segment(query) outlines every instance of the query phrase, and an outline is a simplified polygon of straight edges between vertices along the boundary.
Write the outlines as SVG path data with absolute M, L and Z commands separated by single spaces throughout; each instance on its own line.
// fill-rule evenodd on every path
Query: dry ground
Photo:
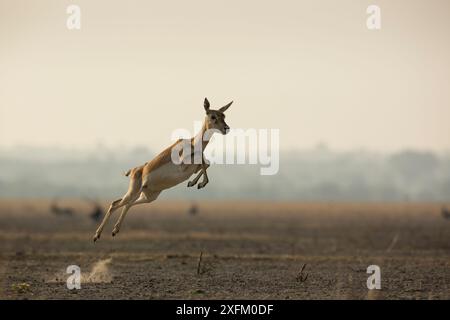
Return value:
M 111 238 L 111 230 L 116 218 L 115 214 L 98 242 L 94 244 L 91 239 L 97 225 L 88 217 L 89 205 L 79 201 L 66 201 L 65 204 L 76 209 L 75 216 L 56 216 L 49 211 L 49 200 L 1 200 L 0 205 L 0 299 L 176 299 L 180 298 L 297 299 L 450 299 L 450 221 L 442 218 L 439 205 L 417 204 L 315 204 L 254 202 L 210 202 L 198 204 L 198 214 L 188 214 L 190 203 L 161 201 L 133 208 L 127 217 L 121 231 L 115 238 Z M 83 273 L 82 289 L 70 291 L 66 288 L 66 267 L 73 264 L 80 266 Z M 382 290 L 368 291 L 366 287 L 367 274 L 365 269 L 372 264 L 380 265 L 382 275 Z M 299 280 L 299 272 L 303 264 L 307 264 L 302 275 L 308 275 L 305 281 Z M 199 252 L 204 253 L 199 267 Z

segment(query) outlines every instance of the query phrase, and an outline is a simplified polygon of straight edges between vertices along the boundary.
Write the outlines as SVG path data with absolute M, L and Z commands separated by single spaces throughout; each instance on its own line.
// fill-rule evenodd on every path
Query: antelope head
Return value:
M 233 101 L 222 107 L 217 110 L 210 109 L 210 104 L 207 98 L 205 98 L 204 103 L 204 108 L 206 112 L 206 116 L 205 121 L 207 131 L 208 130 L 217 130 L 224 135 L 228 133 L 230 129 L 225 120 L 225 116 L 224 112 L 230 107 Z

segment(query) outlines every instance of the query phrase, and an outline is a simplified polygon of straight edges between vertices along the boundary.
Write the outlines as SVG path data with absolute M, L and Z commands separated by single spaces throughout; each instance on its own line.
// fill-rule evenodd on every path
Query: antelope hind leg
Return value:
M 133 202 L 126 205 L 123 209 L 121 215 L 120 215 L 118 220 L 114 227 L 112 233 L 113 238 L 120 230 L 121 225 L 127 213 L 130 208 L 136 205 L 145 203 L 149 203 L 155 200 L 159 195 L 161 191 L 157 191 L 159 192 L 143 192 L 141 193 L 139 198 Z

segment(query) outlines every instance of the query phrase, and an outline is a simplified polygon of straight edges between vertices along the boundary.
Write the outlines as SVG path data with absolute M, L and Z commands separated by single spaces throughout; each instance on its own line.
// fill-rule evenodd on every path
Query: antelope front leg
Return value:
M 202 165 L 202 170 L 201 174 L 203 175 L 203 179 L 202 182 L 198 184 L 198 189 L 200 189 L 204 187 L 209 181 L 206 170 L 209 166 L 210 165 L 205 163 L 203 164 Z
M 203 169 L 193 180 L 189 181 L 187 186 L 190 187 L 195 186 L 193 185 L 197 184 L 198 181 L 203 174 Z
M 206 170 L 209 166 L 209 162 L 206 161 L 203 154 L 202 155 L 202 162 L 200 165 L 201 170 L 200 172 L 193 180 L 189 181 L 187 186 L 190 187 L 194 186 L 198 181 L 202 175 L 206 175 Z M 198 187 L 201 188 L 207 183 L 205 183 L 202 187 Z M 202 183 L 204 182 L 205 178 L 204 179 Z M 204 167 L 204 171 L 203 169 Z

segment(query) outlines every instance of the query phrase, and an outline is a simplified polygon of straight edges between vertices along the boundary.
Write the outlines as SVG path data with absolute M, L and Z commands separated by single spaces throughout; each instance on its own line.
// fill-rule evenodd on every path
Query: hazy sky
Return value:
M 215 107 L 234 99 L 235 104 L 229 109 L 227 119 L 230 127 L 251 128 L 280 128 L 280 145 L 284 149 L 309 147 L 323 141 L 335 149 L 365 148 L 386 151 L 409 147 L 436 150 L 450 149 L 450 1 L 446 0 L 374 0 L 210 1 L 124 1 L 0 0 L 0 146 L 23 144 L 36 146 L 91 147 L 99 142 L 109 145 L 146 145 L 156 150 L 169 145 L 172 131 L 177 128 L 193 129 L 193 121 L 203 119 L 202 99 L 207 96 Z M 382 30 L 372 32 L 366 28 L 366 7 L 374 3 L 381 7 Z M 81 6 L 81 31 L 69 31 L 66 27 L 66 8 L 70 3 Z

